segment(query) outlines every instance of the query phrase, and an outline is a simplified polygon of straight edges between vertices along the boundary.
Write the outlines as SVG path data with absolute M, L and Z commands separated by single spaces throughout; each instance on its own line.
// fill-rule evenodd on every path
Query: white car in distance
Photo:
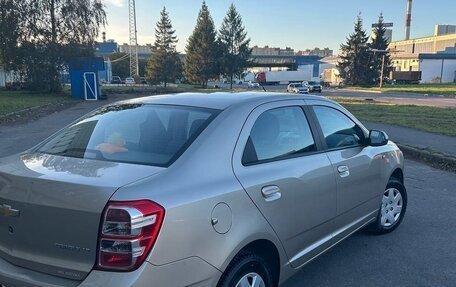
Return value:
M 136 83 L 134 78 L 132 77 L 127 77 L 125 80 L 125 84 L 128 85 L 134 85 Z
M 260 86 L 258 82 L 253 81 L 249 81 L 248 84 L 248 88 L 260 88 Z
M 309 92 L 309 88 L 306 86 L 302 84 L 298 83 L 290 83 L 287 88 L 287 92 L 291 93 L 304 94 L 308 94 Z

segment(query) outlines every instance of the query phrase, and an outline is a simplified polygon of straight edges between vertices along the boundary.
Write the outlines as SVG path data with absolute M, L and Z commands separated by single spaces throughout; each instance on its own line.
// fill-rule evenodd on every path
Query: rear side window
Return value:
M 323 106 L 314 106 L 313 108 L 323 133 L 328 150 L 329 149 L 348 147 L 360 145 L 364 142 L 364 134 L 361 128 L 354 123 L 350 118 L 341 112 L 335 109 Z
M 35 150 L 36 152 L 80 158 L 160 166 L 168 166 L 183 153 L 186 149 L 218 113 L 220 111 L 207 109 L 181 106 L 160 105 L 124 104 L 105 107 L 91 114 L 81 121 L 66 128 L 42 144 Z
M 309 152 L 316 151 L 316 146 L 307 120 L 301 107 L 285 107 L 270 110 L 265 112 L 259 116 L 253 126 L 245 148 L 242 163 L 246 165 L 252 164 L 260 162 L 283 158 L 294 155 L 300 155 Z

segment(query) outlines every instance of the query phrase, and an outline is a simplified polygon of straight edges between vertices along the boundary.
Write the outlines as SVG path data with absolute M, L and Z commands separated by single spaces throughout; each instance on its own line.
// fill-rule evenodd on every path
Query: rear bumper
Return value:
M 34 271 L 20 267 L 14 265 L 0 258 L 0 285 L 3 285 L 7 287 L 32 287 L 41 286 L 54 287 L 67 286 L 69 287 L 78 286 L 81 282 L 50 275 Z
M 157 266 L 147 262 L 143 264 L 140 268 L 132 272 L 110 272 L 93 270 L 83 281 L 74 281 L 25 269 L 11 264 L 5 261 L 0 258 L 0 286 L 3 285 L 7 287 L 35 287 L 42 286 L 57 287 L 66 286 L 93 287 L 101 286 L 120 287 L 133 286 L 137 287 L 146 286 L 155 286 L 178 287 L 184 286 L 201 287 L 210 287 L 215 286 L 222 274 L 221 272 L 200 258 L 194 257 L 163 265 Z
M 107 286 L 114 287 L 122 287 L 126 286 L 145 287 L 155 286 L 178 287 L 186 286 L 197 287 L 211 287 L 216 285 L 222 273 L 201 259 L 196 257 L 192 257 L 186 259 L 163 265 L 157 266 L 147 262 L 140 267 L 137 271 L 125 273 L 116 272 L 92 271 L 89 275 L 78 287 L 86 287 L 90 286 L 99 287 L 103 287 Z

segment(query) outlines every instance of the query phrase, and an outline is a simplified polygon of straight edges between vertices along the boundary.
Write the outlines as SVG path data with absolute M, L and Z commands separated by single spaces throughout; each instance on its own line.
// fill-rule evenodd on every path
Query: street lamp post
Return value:
M 385 58 L 385 54 L 383 54 L 382 58 L 381 73 L 379 88 L 382 89 L 383 84 L 384 70 Z
M 384 69 L 385 60 L 385 56 L 388 51 L 389 50 L 372 49 L 370 49 L 374 54 L 375 57 L 375 53 L 383 53 L 382 59 L 381 72 L 379 87 L 381 89 L 383 85 Z

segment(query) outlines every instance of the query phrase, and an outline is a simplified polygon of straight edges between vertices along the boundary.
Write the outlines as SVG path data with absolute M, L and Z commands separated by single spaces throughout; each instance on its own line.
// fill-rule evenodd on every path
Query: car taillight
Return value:
M 144 261 L 150 252 L 158 236 L 164 216 L 165 212 L 164 208 L 154 202 L 146 200 L 139 201 L 119 202 L 109 202 L 106 207 L 104 212 L 99 241 L 97 269 L 105 270 L 132 271 L 138 268 Z

